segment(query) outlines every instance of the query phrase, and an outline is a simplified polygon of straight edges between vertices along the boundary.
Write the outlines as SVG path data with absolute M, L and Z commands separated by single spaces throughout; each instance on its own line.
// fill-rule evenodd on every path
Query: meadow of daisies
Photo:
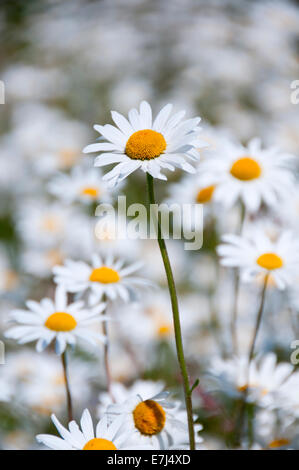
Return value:
M 299 254 L 298 121 L 299 105 L 292 97 L 292 82 L 298 78 L 299 10 L 296 1 L 197 0 L 150 1 L 35 0 L 3 3 L 0 8 L 2 80 L 6 89 L 0 120 L 0 342 L 0 450 L 221 450 L 226 449 L 267 450 L 299 448 Z M 117 208 L 118 196 L 126 196 L 127 205 L 163 203 L 203 207 L 203 248 L 186 251 L 183 239 L 165 239 L 158 223 L 156 240 L 118 237 L 111 222 L 99 234 L 96 208 L 103 203 Z

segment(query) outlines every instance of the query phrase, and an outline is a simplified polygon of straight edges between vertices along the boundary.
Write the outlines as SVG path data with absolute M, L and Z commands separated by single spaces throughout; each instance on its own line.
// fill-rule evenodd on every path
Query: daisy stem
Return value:
M 104 345 L 104 362 L 105 370 L 107 385 L 107 390 L 110 397 L 113 403 L 115 403 L 115 400 L 112 392 L 111 383 L 111 376 L 109 362 L 109 352 L 108 331 L 108 323 L 105 319 L 105 321 L 103 321 L 103 329 L 104 337 L 105 335 L 107 341 Z M 107 300 L 105 295 L 103 300 L 106 302 Z M 104 309 L 103 314 L 107 313 Z
M 161 232 L 161 227 L 157 216 L 158 242 L 166 274 L 172 307 L 172 308 L 177 356 L 183 381 L 183 385 L 188 422 L 190 450 L 195 450 L 195 442 L 192 403 L 192 390 L 190 387 L 186 363 L 184 355 L 180 320 L 177 295 L 174 279 L 168 254 L 165 242 Z M 149 201 L 151 205 L 156 203 L 155 201 L 153 177 L 147 173 L 147 177 Z
M 72 400 L 71 394 L 70 391 L 69 380 L 68 376 L 67 361 L 66 350 L 62 353 L 61 357 L 63 369 L 66 392 L 67 404 L 68 418 L 69 422 L 73 420 Z
M 252 340 L 250 346 L 248 358 L 247 371 L 247 385 L 244 390 L 243 395 L 241 409 L 239 418 L 237 437 L 238 444 L 240 444 L 240 440 L 242 436 L 246 407 L 248 391 L 249 391 L 250 369 L 251 362 L 254 356 L 254 351 L 257 337 L 260 327 L 264 308 L 266 292 L 268 279 L 269 277 L 269 272 L 265 277 L 261 294 L 261 300 L 260 305 L 257 316 L 256 323 Z
M 240 285 L 240 281 L 239 270 L 235 268 L 234 275 L 234 297 L 232 314 L 231 325 L 232 350 L 234 355 L 238 355 L 237 327 L 238 308 L 238 304 Z M 241 202 L 240 211 L 240 221 L 239 234 L 242 234 L 245 218 L 245 205 Z

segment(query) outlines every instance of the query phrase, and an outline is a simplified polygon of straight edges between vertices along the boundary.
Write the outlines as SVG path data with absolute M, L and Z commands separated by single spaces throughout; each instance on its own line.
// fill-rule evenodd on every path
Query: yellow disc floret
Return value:
M 132 159 L 148 160 L 159 157 L 166 149 L 166 142 L 162 134 L 153 130 L 148 129 L 138 131 L 131 135 L 127 142 L 125 150 L 126 155 Z
M 117 450 L 117 449 L 113 443 L 112 441 L 100 438 L 94 438 L 87 442 L 83 448 L 83 450 Z
M 213 195 L 215 188 L 216 187 L 212 185 L 212 186 L 205 187 L 198 191 L 197 195 L 196 200 L 197 203 L 202 204 L 210 202 L 211 199 Z
M 270 441 L 269 448 L 273 449 L 285 446 L 291 443 L 290 442 L 288 439 L 282 438 L 278 438 L 280 439 L 276 439 L 271 442 Z
M 250 157 L 244 157 L 235 161 L 232 166 L 230 170 L 231 175 L 237 179 L 244 181 L 249 181 L 258 178 L 261 174 L 261 167 L 257 161 Z
M 120 277 L 117 271 L 111 268 L 104 266 L 103 266 L 99 268 L 95 268 L 90 275 L 89 280 L 93 282 L 97 282 L 105 284 L 113 283 L 117 283 L 120 279 Z
M 86 187 L 81 189 L 81 195 L 85 196 L 89 196 L 89 197 L 94 199 L 98 197 L 99 192 L 98 188 L 94 187 Z
M 134 410 L 133 413 L 134 422 L 135 426 L 141 434 L 148 436 L 156 435 L 162 431 L 164 427 L 166 419 L 166 415 L 161 405 L 153 400 L 147 400 L 138 404 Z
M 51 315 L 48 318 L 45 323 L 45 325 L 48 329 L 59 332 L 67 332 L 72 330 L 77 326 L 77 322 L 74 317 L 70 314 L 65 312 L 56 312 Z
M 260 255 L 256 261 L 258 265 L 265 269 L 269 270 L 273 270 L 281 268 L 283 265 L 283 261 L 280 256 L 274 253 L 267 253 Z

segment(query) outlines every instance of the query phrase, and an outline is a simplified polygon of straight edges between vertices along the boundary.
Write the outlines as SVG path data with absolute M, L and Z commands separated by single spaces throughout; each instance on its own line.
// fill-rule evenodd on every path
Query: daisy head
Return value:
M 61 437 L 59 437 L 47 434 L 41 434 L 36 436 L 37 441 L 54 450 L 119 450 L 128 449 L 124 444 L 128 437 L 121 431 L 122 421 L 121 417 L 116 418 L 109 426 L 107 416 L 104 416 L 98 423 L 95 430 L 90 413 L 86 408 L 82 415 L 80 423 L 81 429 L 75 421 L 71 421 L 68 426 L 68 429 L 63 426 L 56 417 L 55 415 L 52 415 L 52 420 Z
M 242 272 L 242 279 L 246 282 L 269 274 L 269 277 L 279 289 L 283 289 L 294 282 L 299 266 L 299 241 L 288 231 L 283 232 L 275 239 L 271 239 L 264 231 L 252 229 L 247 236 L 239 236 L 231 234 L 224 235 L 222 239 L 224 243 L 218 246 L 217 252 L 221 257 L 221 264 L 228 267 L 239 267 Z
M 273 147 L 266 149 L 261 149 L 261 143 L 259 139 L 252 139 L 249 143 L 247 147 L 229 142 L 223 143 L 223 147 L 212 154 L 199 166 L 199 172 L 204 175 L 208 183 L 208 187 L 213 188 L 213 196 L 215 200 L 220 202 L 227 207 L 233 206 L 238 200 L 242 201 L 247 209 L 251 212 L 257 211 L 263 203 L 270 206 L 274 206 L 279 202 L 286 199 L 289 195 L 290 189 L 293 185 L 293 178 L 290 170 L 289 165 L 293 157 L 289 155 L 279 153 L 278 149 Z
M 43 351 L 54 339 L 56 353 L 60 355 L 65 351 L 67 344 L 75 345 L 78 339 L 82 339 L 96 346 L 99 341 L 105 342 L 105 337 L 90 327 L 92 325 L 100 322 L 106 320 L 105 316 L 99 314 L 105 309 L 105 304 L 102 303 L 91 309 L 83 309 L 83 302 L 77 302 L 67 305 L 67 296 L 64 288 L 60 286 L 56 288 L 55 301 L 45 297 L 40 303 L 30 300 L 26 302 L 28 310 L 16 310 L 12 312 L 12 320 L 17 323 L 6 332 L 5 336 L 16 340 L 21 344 L 37 341 L 36 348 L 38 352 Z
M 61 173 L 54 177 L 50 182 L 48 187 L 51 194 L 57 197 L 64 202 L 68 203 L 79 202 L 86 204 L 96 203 L 101 201 L 110 202 L 111 196 L 108 191 L 107 184 L 100 179 L 97 171 L 94 168 L 74 167 L 70 174 Z
M 170 117 L 172 105 L 168 103 L 158 114 L 153 121 L 151 106 L 144 100 L 140 105 L 139 113 L 136 108 L 130 110 L 127 119 L 116 111 L 112 111 L 112 118 L 117 127 L 108 124 L 104 126 L 97 125 L 93 126 L 107 142 L 101 142 L 89 145 L 83 150 L 85 153 L 100 152 L 95 162 L 95 166 L 101 167 L 111 164 L 118 164 L 102 178 L 108 181 L 113 186 L 117 184 L 139 168 L 156 178 L 167 180 L 166 176 L 160 172 L 165 169 L 173 171 L 177 167 L 191 173 L 196 171 L 187 159 L 196 160 L 199 155 L 195 148 L 203 147 L 204 143 L 198 139 L 200 117 L 183 121 L 184 111 L 179 112 Z
M 93 255 L 91 265 L 81 261 L 66 260 L 65 266 L 57 266 L 53 268 L 54 275 L 54 281 L 60 285 L 63 285 L 68 292 L 81 293 L 88 291 L 90 304 L 95 304 L 104 296 L 113 301 L 119 298 L 126 302 L 135 297 L 135 288 L 138 286 L 149 286 L 150 282 L 142 278 L 131 276 L 134 272 L 141 268 L 141 264 L 137 262 L 128 266 L 124 266 L 124 261 L 120 260 L 114 261 L 113 257 L 109 256 L 104 260 L 98 255 Z
M 133 397 L 120 404 L 113 404 L 109 406 L 107 411 L 110 416 L 123 416 L 123 426 L 128 437 L 133 441 L 145 444 L 147 443 L 155 448 L 161 449 L 165 449 L 174 443 L 177 435 L 184 435 L 188 432 L 185 413 L 183 417 L 179 410 L 179 403 L 174 403 L 167 400 L 169 392 L 161 392 L 153 397 L 145 400 L 139 395 Z

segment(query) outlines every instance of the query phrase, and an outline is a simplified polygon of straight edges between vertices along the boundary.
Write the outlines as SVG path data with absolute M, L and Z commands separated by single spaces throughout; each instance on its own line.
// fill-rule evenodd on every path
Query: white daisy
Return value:
M 112 111 L 112 118 L 117 127 L 108 124 L 104 126 L 97 125 L 93 127 L 109 142 L 102 142 L 89 145 L 82 151 L 86 153 L 95 152 L 105 152 L 98 156 L 95 162 L 95 166 L 105 166 L 110 164 L 117 163 L 116 167 L 103 177 L 113 186 L 120 182 L 130 174 L 139 168 L 156 178 L 167 180 L 166 176 L 160 172 L 163 168 L 173 171 L 176 166 L 188 172 L 195 173 L 194 169 L 187 160 L 196 160 L 200 155 L 195 149 L 205 144 L 198 139 L 200 117 L 182 121 L 185 112 L 181 111 L 170 117 L 172 105 L 168 104 L 161 110 L 153 122 L 151 106 L 143 100 L 140 105 L 140 110 L 130 109 L 127 119 L 119 113 Z
M 48 186 L 49 192 L 57 197 L 66 203 L 81 202 L 88 204 L 101 201 L 109 202 L 112 198 L 107 189 L 107 185 L 101 180 L 101 176 L 94 168 L 74 167 L 70 174 L 61 173 L 55 176 L 50 182 Z
M 230 143 L 223 144 L 223 148 L 213 153 L 199 165 L 199 172 L 204 175 L 208 186 L 216 186 L 213 196 L 215 200 L 221 202 L 224 206 L 229 207 L 233 206 L 237 200 L 241 199 L 249 211 L 253 212 L 257 211 L 263 202 L 267 205 L 274 206 L 280 201 L 288 197 L 293 185 L 293 176 L 289 167 L 291 161 L 293 157 L 289 155 L 279 153 L 278 149 L 273 147 L 266 149 L 261 149 L 261 143 L 259 139 L 252 139 L 249 143 L 247 147 Z
M 142 264 L 138 262 L 132 264 L 124 267 L 124 260 L 121 259 L 114 261 L 113 256 L 108 255 L 104 261 L 99 255 L 94 254 L 92 258 L 92 264 L 90 265 L 82 261 L 78 261 L 66 260 L 65 266 L 55 266 L 53 269 L 55 282 L 65 287 L 68 292 L 77 293 L 82 293 L 88 290 L 90 295 L 89 299 L 91 304 L 95 304 L 105 295 L 108 299 L 113 300 L 120 298 L 126 302 L 135 297 L 134 287 L 139 286 L 150 286 L 150 282 L 145 279 L 138 277 L 132 277 L 131 274 L 141 268 Z
M 41 434 L 36 436 L 37 441 L 54 450 L 119 450 L 132 449 L 132 447 L 127 447 L 124 445 L 127 438 L 126 434 L 121 431 L 122 421 L 122 417 L 116 418 L 108 427 L 108 420 L 106 415 L 98 422 L 95 432 L 91 416 L 88 410 L 85 409 L 80 420 L 81 430 L 75 421 L 70 422 L 67 429 L 63 426 L 61 424 L 54 414 L 52 416 L 52 420 L 58 431 L 61 437 L 59 437 L 47 434 Z
M 232 385 L 235 393 L 242 393 L 248 389 L 248 400 L 258 402 L 260 406 L 269 406 L 274 404 L 280 391 L 283 391 L 283 386 L 288 380 L 293 370 L 293 366 L 285 362 L 277 363 L 277 359 L 275 353 L 269 353 L 264 356 L 255 358 L 251 361 L 248 376 L 248 358 L 245 356 L 237 357 L 227 360 L 222 359 L 218 357 L 213 360 L 209 371 L 212 375 L 216 376 L 220 379 L 221 389 L 227 392 Z
M 224 244 L 219 245 L 217 250 L 218 254 L 222 257 L 221 264 L 228 267 L 240 267 L 243 281 L 247 282 L 255 278 L 269 274 L 271 279 L 279 289 L 284 289 L 287 285 L 291 285 L 294 280 L 299 267 L 299 241 L 295 239 L 292 233 L 288 231 L 282 232 L 278 238 L 273 240 L 262 230 L 253 229 L 248 236 L 239 236 L 232 234 L 227 234 L 222 237 Z
M 152 397 L 145 400 L 139 395 L 136 395 L 121 404 L 113 404 L 108 407 L 107 412 L 111 418 L 119 415 L 123 417 L 123 425 L 125 432 L 129 438 L 136 442 L 143 444 L 148 444 L 158 449 L 165 449 L 174 444 L 177 440 L 177 436 L 184 437 L 183 441 L 188 434 L 188 430 L 185 412 L 182 416 L 179 402 L 171 402 L 167 400 L 169 392 L 162 392 Z
M 4 335 L 8 338 L 16 339 L 20 345 L 37 340 L 36 348 L 38 352 L 42 351 L 55 339 L 56 354 L 62 354 L 66 348 L 67 344 L 75 345 L 78 339 L 82 339 L 87 341 L 96 346 L 99 341 L 105 342 L 105 337 L 90 327 L 91 324 L 106 320 L 105 316 L 99 314 L 105 309 L 105 304 L 101 303 L 92 309 L 83 309 L 83 302 L 77 302 L 67 305 L 67 296 L 63 286 L 56 287 L 55 302 L 48 298 L 42 299 L 40 303 L 30 300 L 26 302 L 28 310 L 14 310 L 12 313 L 12 320 L 20 324 L 9 329 Z

